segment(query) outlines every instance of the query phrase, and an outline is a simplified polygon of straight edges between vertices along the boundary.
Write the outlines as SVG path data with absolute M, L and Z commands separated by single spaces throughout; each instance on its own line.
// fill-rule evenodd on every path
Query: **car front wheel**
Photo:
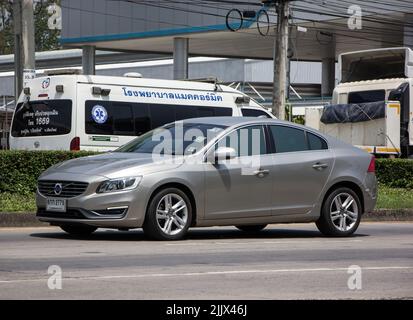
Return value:
M 360 200 L 357 194 L 349 188 L 342 187 L 335 190 L 328 195 L 324 202 L 319 220 L 316 223 L 317 227 L 324 235 L 333 236 L 348 236 L 354 233 L 357 229 L 361 220 L 362 208 Z
M 145 233 L 151 238 L 158 240 L 178 240 L 183 238 L 186 234 L 188 229 L 191 224 L 192 214 L 192 208 L 191 203 L 187 195 L 179 189 L 175 188 L 167 188 L 157 193 L 150 202 L 144 224 L 143 229 Z

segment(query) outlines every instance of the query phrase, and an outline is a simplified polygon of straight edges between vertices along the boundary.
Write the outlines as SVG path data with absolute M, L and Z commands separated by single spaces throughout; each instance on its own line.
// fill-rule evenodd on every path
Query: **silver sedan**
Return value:
M 46 170 L 39 178 L 37 194 L 38 219 L 60 227 L 69 234 L 82 235 L 91 233 L 100 227 L 126 230 L 141 227 L 150 238 L 165 240 L 175 240 L 183 238 L 190 227 L 233 225 L 246 232 L 257 232 L 272 223 L 291 223 L 314 222 L 323 234 L 331 236 L 348 236 L 356 231 L 363 213 L 371 211 L 375 207 L 377 190 L 374 163 L 374 157 L 359 149 L 307 127 L 272 119 L 221 117 L 184 120 L 161 127 L 139 137 L 114 152 L 65 161 Z

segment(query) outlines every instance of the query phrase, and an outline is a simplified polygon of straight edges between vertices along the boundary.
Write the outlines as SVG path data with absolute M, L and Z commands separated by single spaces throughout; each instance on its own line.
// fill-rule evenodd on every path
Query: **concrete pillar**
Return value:
M 173 57 L 174 61 L 173 68 L 173 78 L 177 80 L 182 79 L 188 79 L 188 54 L 189 42 L 187 38 L 174 38 L 174 46 Z
M 335 58 L 323 58 L 322 61 L 322 72 L 321 95 L 324 96 L 331 96 L 333 92 L 335 85 Z
M 13 3 L 14 36 L 15 47 L 14 49 L 15 65 L 15 97 L 17 101 L 25 83 L 29 80 L 35 77 L 35 51 L 34 28 L 33 5 L 33 0 L 15 0 Z
M 33 4 L 33 0 L 22 0 L 22 35 L 24 55 L 24 69 L 35 70 L 35 40 Z
M 94 75 L 95 73 L 95 47 L 93 46 L 83 46 L 82 49 L 82 68 L 83 74 L 88 75 Z

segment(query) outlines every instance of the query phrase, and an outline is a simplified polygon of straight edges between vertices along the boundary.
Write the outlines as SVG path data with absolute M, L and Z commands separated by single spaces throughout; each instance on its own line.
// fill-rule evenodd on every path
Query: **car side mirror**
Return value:
M 213 154 L 213 161 L 214 159 L 216 163 L 224 160 L 228 160 L 232 159 L 236 157 L 236 152 L 234 148 L 228 147 L 219 147 Z

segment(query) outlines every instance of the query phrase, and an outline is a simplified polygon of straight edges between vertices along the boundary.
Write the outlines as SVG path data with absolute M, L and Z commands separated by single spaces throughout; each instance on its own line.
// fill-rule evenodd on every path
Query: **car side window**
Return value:
M 306 139 L 304 130 L 286 126 L 274 125 L 270 127 L 270 131 L 274 140 L 275 145 L 276 153 L 292 152 L 299 151 L 304 151 L 308 150 L 308 145 Z
M 325 140 L 309 132 L 307 132 L 307 136 L 310 150 L 322 150 L 329 149 Z
M 260 117 L 271 118 L 269 114 L 263 110 L 255 109 L 242 108 L 241 111 L 243 116 L 246 117 Z
M 215 145 L 215 150 L 219 147 L 229 147 L 234 148 L 238 157 L 243 156 L 249 156 L 267 154 L 266 142 L 265 138 L 264 127 L 260 125 L 255 125 L 257 126 L 252 126 L 241 128 L 229 134 L 222 139 Z

